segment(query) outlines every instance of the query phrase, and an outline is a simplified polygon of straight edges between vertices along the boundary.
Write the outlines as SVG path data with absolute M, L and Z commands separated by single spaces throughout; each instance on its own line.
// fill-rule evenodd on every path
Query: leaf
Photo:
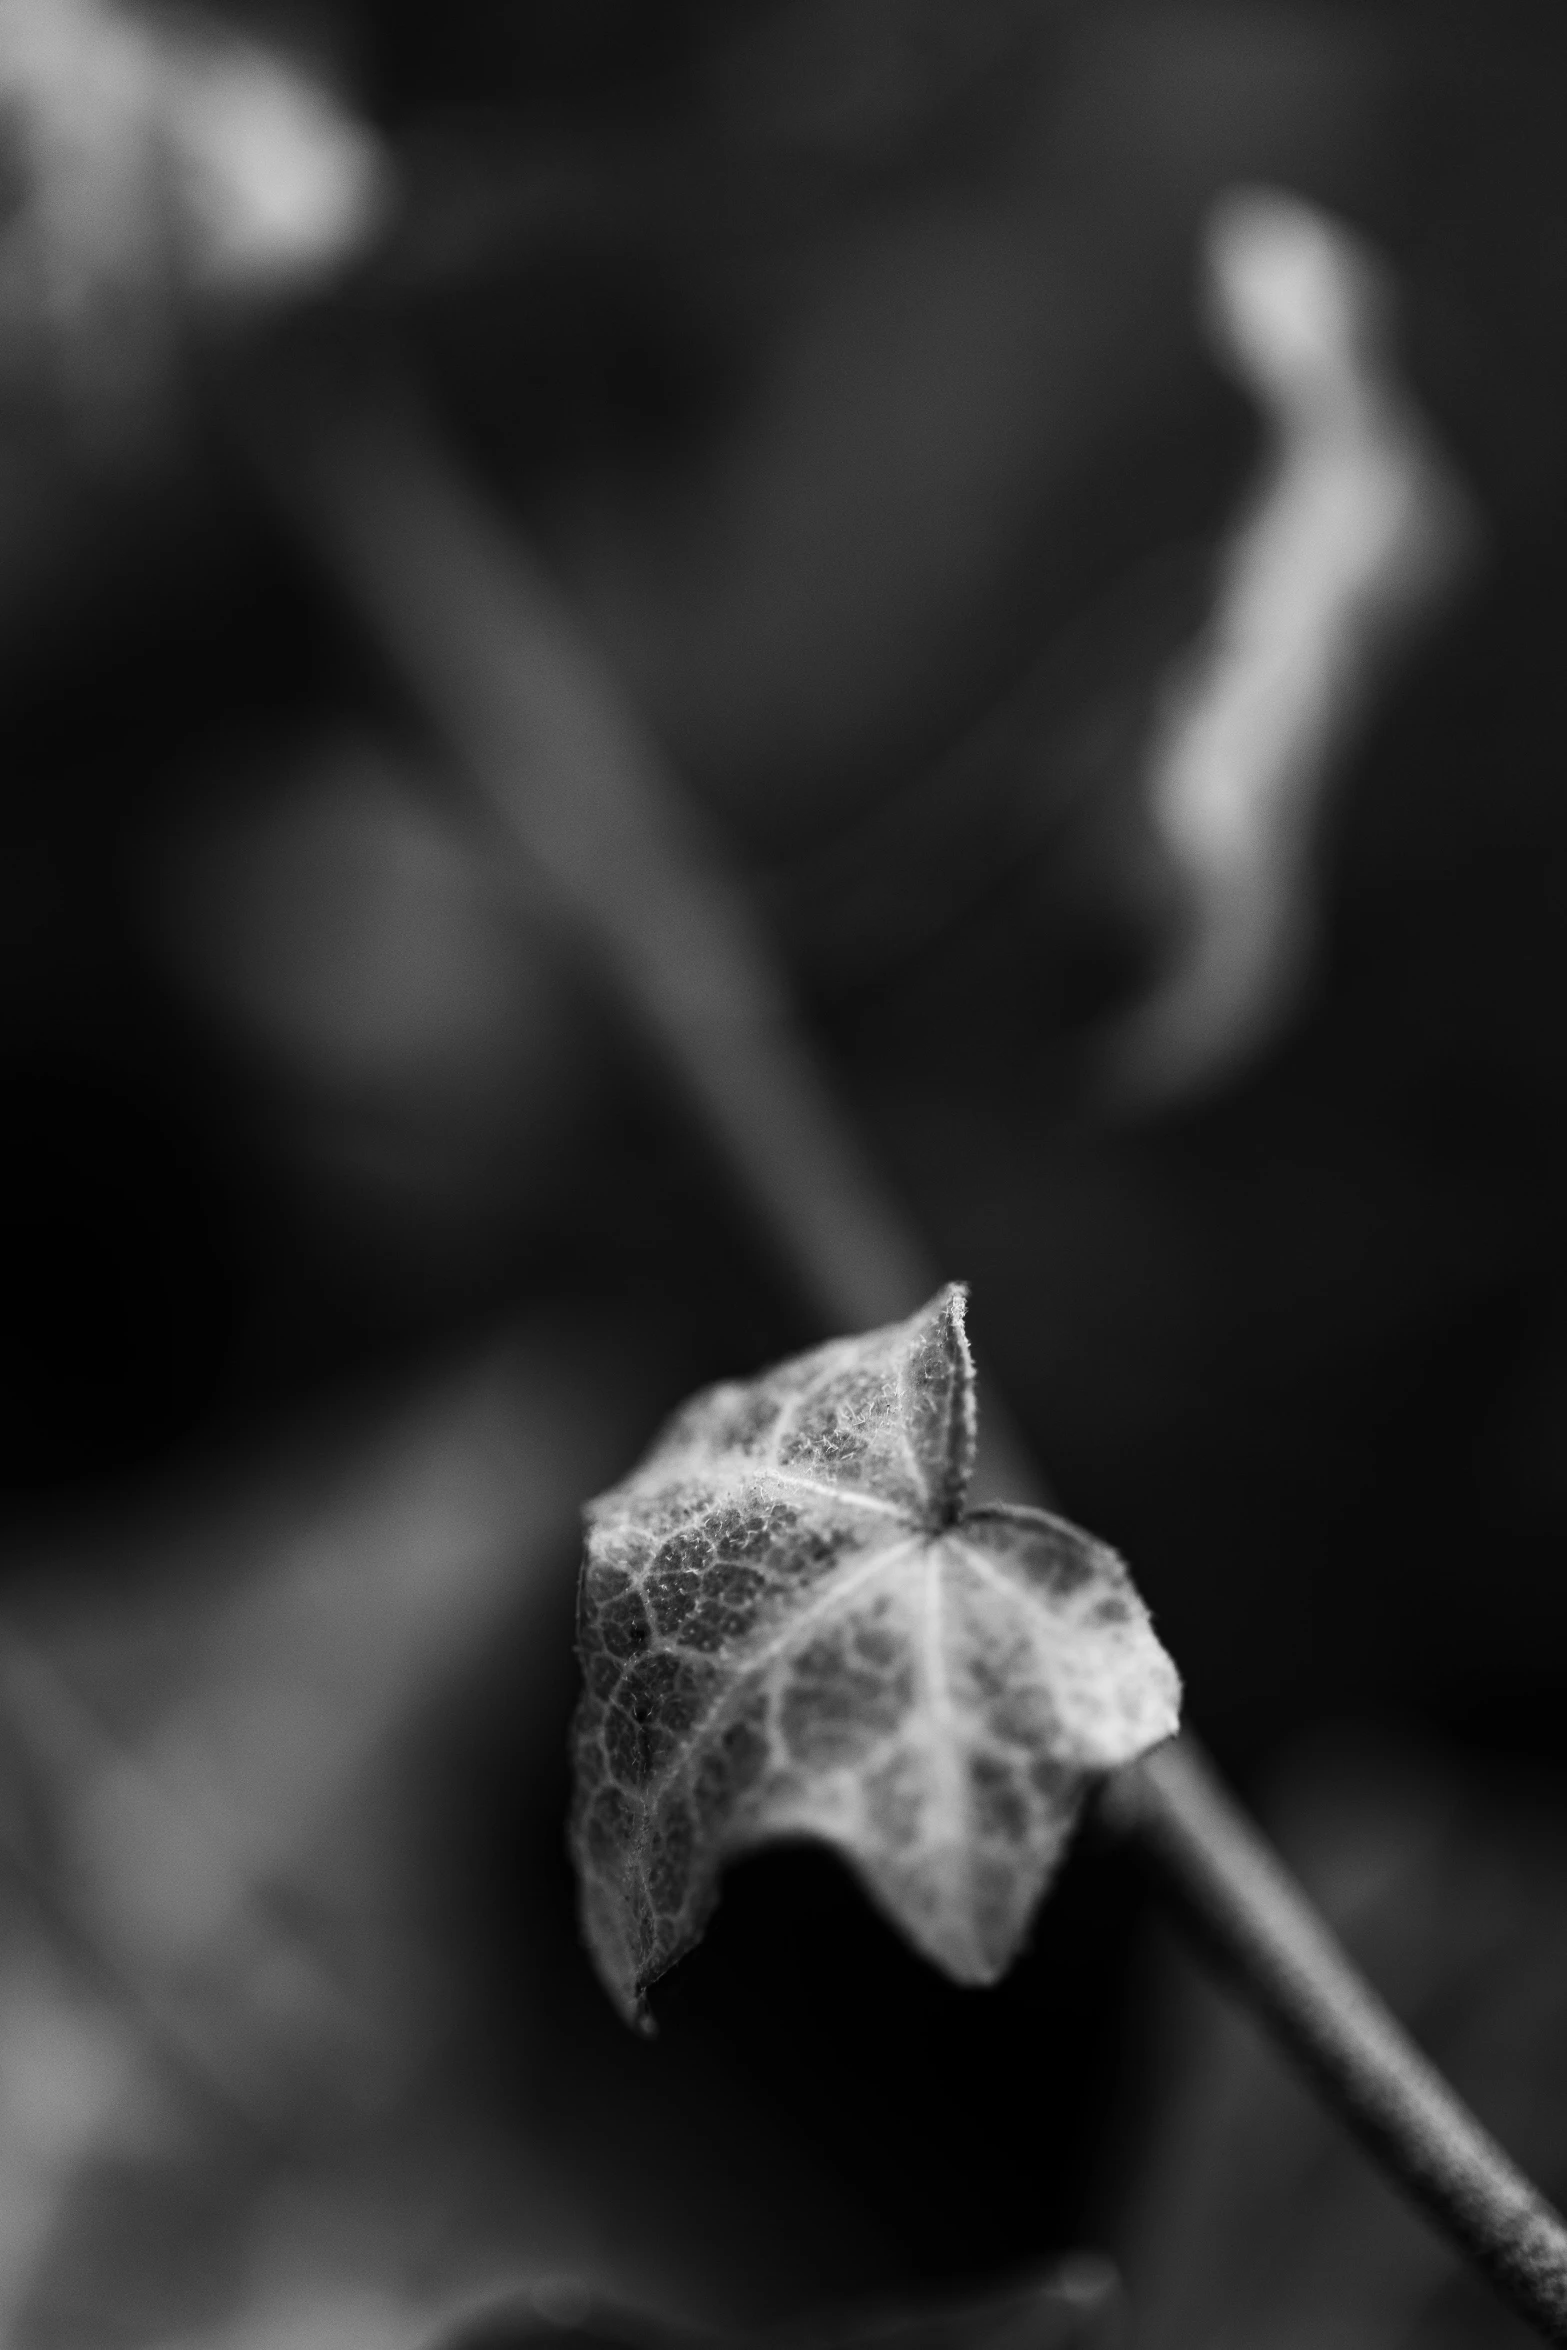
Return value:
M 783 1836 L 817 1837 L 838 1849 L 914 1946 L 962 1983 L 990 1983 L 1011 1963 L 1066 1842 L 1087 1783 L 1175 1732 L 1179 1680 L 1118 1557 L 1088 1534 L 1040 1510 L 998 1506 L 964 1510 L 976 1439 L 972 1363 L 963 1326 L 964 1290 L 952 1285 L 906 1322 L 829 1344 L 744 1383 L 721 1384 L 688 1401 L 628 1478 L 589 1506 L 578 1637 L 586 1686 L 576 1722 L 573 1839 L 586 1937 L 607 1988 L 630 2020 L 645 2021 L 646 1988 L 701 1937 L 722 1863 L 740 1850 Z

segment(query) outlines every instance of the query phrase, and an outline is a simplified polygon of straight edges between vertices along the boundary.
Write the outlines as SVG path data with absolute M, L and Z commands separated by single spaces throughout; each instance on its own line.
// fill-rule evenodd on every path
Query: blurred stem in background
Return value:
M 1265 169 L 1315 188 L 1374 146 L 1380 158 L 1382 116 L 1368 138 L 1360 67 L 1339 73 L 1345 17 L 1320 12 L 882 8 L 850 16 L 801 5 L 749 14 L 696 63 L 710 112 L 746 168 L 688 182 L 683 145 L 690 125 L 655 121 L 658 94 L 621 136 L 623 88 L 582 140 L 553 134 L 546 105 L 507 116 L 483 146 L 504 165 L 499 203 L 461 122 L 440 134 L 457 198 L 420 214 L 430 275 L 457 267 L 443 328 L 473 302 L 478 364 L 446 410 L 459 429 L 485 381 L 504 457 L 523 447 L 519 473 L 549 479 L 525 443 L 552 394 L 538 395 L 535 362 L 553 387 L 568 445 L 588 452 L 586 513 L 530 540 L 503 490 L 476 488 L 388 379 L 373 400 L 335 407 L 283 402 L 266 462 L 309 541 L 348 584 L 349 616 L 390 649 L 470 784 L 495 782 L 480 825 L 470 802 L 420 808 L 393 756 L 379 775 L 308 757 L 286 778 L 260 752 L 261 800 L 307 818 L 304 851 L 272 873 L 272 931 L 261 941 L 278 991 L 339 1045 L 322 1095 L 351 1099 L 371 1029 L 396 1078 L 440 1120 L 452 1096 L 428 1081 L 455 1024 L 446 1017 L 486 957 L 467 887 L 487 851 L 521 907 L 517 928 L 569 936 L 647 1049 L 657 1085 L 685 1101 L 807 1312 L 834 1327 L 905 1311 L 935 1284 L 910 1220 L 854 1138 L 792 1007 L 781 961 L 692 803 L 780 799 L 824 816 L 857 761 L 897 778 L 1005 678 L 1017 637 L 1062 615 L 1172 526 L 1205 534 L 1212 514 L 1189 495 L 1156 528 L 1118 528 L 1115 498 L 1089 502 L 1093 558 L 1062 527 L 1061 482 L 1097 460 L 1115 474 L 1142 435 L 1164 429 L 1194 192 Z M 1261 400 L 1271 465 L 1230 539 L 1214 624 L 1168 682 L 1137 805 L 1153 824 L 1156 897 L 1172 919 L 1165 980 L 1141 1018 L 1094 1040 L 1123 1120 L 1225 1081 L 1288 1026 L 1312 928 L 1315 848 L 1350 738 L 1465 561 L 1467 522 L 1449 472 L 1397 379 L 1374 258 L 1321 213 L 1280 199 L 1232 198 L 1227 254 L 1209 245 L 1209 304 L 1244 290 L 1283 236 L 1328 298 L 1328 331 L 1289 368 L 1268 343 L 1232 338 L 1228 363 Z M 215 18 L 178 19 L 95 0 L 5 0 L 4 73 L 22 160 L 0 255 L 0 368 L 21 420 L 4 451 L 7 659 L 25 677 L 40 624 L 54 628 L 72 697 L 95 655 L 78 647 L 76 542 L 112 509 L 111 485 L 140 483 L 149 513 L 126 536 L 124 610 L 141 615 L 148 565 L 174 539 L 159 454 L 204 430 L 186 336 L 246 312 L 256 296 L 330 280 L 384 225 L 390 150 L 346 104 L 277 44 L 215 31 Z M 640 275 L 644 205 L 666 203 L 669 248 L 700 255 L 692 276 L 758 273 L 737 304 L 751 327 L 778 304 L 755 439 L 739 434 L 690 533 L 702 556 L 685 578 L 689 477 L 660 484 L 645 541 L 594 470 L 607 437 L 619 463 L 616 383 L 600 381 L 624 354 L 591 318 L 574 357 L 551 374 L 555 329 L 579 327 L 582 255 L 624 235 L 613 257 L 662 335 L 679 340 Z M 460 46 L 485 15 L 514 29 L 526 16 L 529 37 L 575 50 L 572 107 L 597 88 L 583 61 L 625 42 L 652 61 L 651 91 L 681 34 L 664 12 L 370 9 L 416 50 Z M 122 1908 L 145 1957 L 150 2013 L 166 1989 L 159 1949 L 178 1958 L 179 1911 L 136 1882 L 133 1841 L 118 1852 L 111 1832 L 93 1848 L 126 1902 L 109 1901 L 93 1930 L 112 1944 Z M 248 1832 L 236 1822 L 237 1870 L 220 1838 L 191 1838 L 191 1884 L 239 1884 L 208 1945 L 217 1976 L 252 1949 Z M 49 1740 L 71 1721 L 70 1674 L 11 1694 L 57 1761 L 62 1794 L 115 1756 L 89 1736 Z M 185 1783 L 255 1717 L 227 1703 L 222 1670 L 168 1717 L 186 1722 Z M 516 1050 L 516 998 L 465 1003 L 492 1046 L 472 1089 L 524 1094 L 507 1050 Z M 111 723 L 112 819 L 59 812 L 53 767 L 33 778 L 32 797 L 70 837 L 119 838 L 125 730 Z M 1508 475 L 1530 507 L 1551 478 L 1537 432 L 1519 431 L 1513 384 L 1496 413 L 1504 418 Z M 1063 105 L 1052 77 L 1035 75 L 1036 33 L 1085 32 L 1086 69 Z M 1535 241 L 1510 232 L 1523 292 L 1512 296 L 1531 333 L 1550 313 Z M 48 2195 L 95 2149 L 91 2098 L 64 2120 Z M 996 91 L 1022 93 L 1020 139 L 994 178 L 974 158 L 992 147 Z M 1125 1353 L 1125 1325 L 1112 1309 L 1059 1323 L 1075 1384 L 1085 1331 Z M 408 884 L 369 907 L 351 851 L 369 838 Z M 286 1769 L 267 1866 L 308 1830 Z M 1016 837 L 1002 824 L 964 849 L 964 866 L 994 874 Z M 438 1211 L 481 1258 L 471 1187 Z M 142 1815 L 166 1867 L 182 1811 L 153 1804 Z M 514 246 L 543 221 L 540 270 L 508 276 Z M 879 838 L 896 844 L 909 822 L 903 791 L 888 788 Z M 463 217 L 498 277 L 463 279 Z M 242 892 L 214 890 L 199 911 L 222 935 Z M 435 896 L 435 986 L 412 933 Z M 373 1591 L 375 1562 L 341 1528 L 331 1538 Z M 446 86 L 413 74 L 403 103 L 417 118 Z M 221 776 L 200 756 L 194 778 L 222 824 Z M 399 531 L 422 540 L 432 571 L 407 577 Z M 1383 11 L 1349 42 L 1361 64 L 1382 38 Z M 1025 1489 L 1020 1459 L 989 1465 L 990 1484 Z M 1116 1461 L 1136 1461 L 1125 1423 L 1106 1417 Z M 419 1671 L 390 1690 L 389 1711 L 418 1701 Z M 439 1592 L 439 1527 L 418 1598 Z M 288 1621 L 285 1681 L 310 1610 Z M 198 666 L 213 631 L 172 646 Z M 669 682 L 665 704 L 643 725 L 637 704 Z M 303 916 L 298 885 L 334 884 Z M 301 951 L 300 928 L 330 940 L 324 957 Z M 885 897 L 902 891 L 909 867 L 891 859 Z M 731 188 L 747 226 L 727 244 Z M 66 1212 L 71 1263 L 87 1218 Z M 50 1309 L 79 1348 L 81 1317 Z M 443 858 L 462 884 L 438 900 Z M 1552 447 L 1560 402 L 1531 395 L 1548 412 Z M 288 1559 L 268 1563 L 290 1597 Z M 847 892 L 850 926 L 861 928 L 859 900 Z
M 609 986 L 623 1016 L 700 1119 L 737 1192 L 831 1332 L 901 1318 L 935 1281 L 904 1215 L 872 1174 L 813 1057 L 783 975 L 713 841 L 705 839 L 651 740 L 526 551 L 469 490 L 413 406 L 338 407 L 298 389 L 255 429 L 269 478 L 433 723 L 510 847 L 544 878 Z M 1201 978 L 1175 993 L 1161 1070 L 1158 1009 L 1143 1042 L 1149 1083 L 1190 1084 L 1272 1023 L 1242 1015 L 1279 986 L 1269 949 L 1306 885 L 1299 843 L 1332 768 L 1320 710 L 1348 729 L 1380 629 L 1388 645 L 1449 583 L 1463 506 L 1390 395 L 1354 397 L 1358 372 L 1382 363 L 1359 256 L 1347 262 L 1307 212 L 1253 199 L 1250 240 L 1236 199 L 1221 220 L 1219 279 L 1230 306 L 1225 325 L 1279 397 L 1286 442 L 1239 554 L 1217 632 L 1226 654 L 1189 691 L 1178 767 L 1228 793 L 1230 827 L 1264 845 L 1241 865 L 1241 957 L 1222 943 L 1238 913 L 1230 892 L 1197 909 L 1221 940 Z M 1423 2061 L 1225 1800 L 1196 1752 L 1178 1746 L 1142 1767 L 1115 1811 L 1217 1932 L 1244 1988 L 1389 2167 L 1548 2339 L 1567 2342 L 1567 2229 Z M 1204 829 L 1176 805 L 1177 848 L 1190 834 L 1201 890 Z M 998 1479 L 1022 1500 L 1031 1483 L 1003 1464 Z M 1314 579 L 1307 558 L 1317 533 L 1326 558 Z M 1278 856 L 1264 844 L 1280 831 L 1294 838 Z

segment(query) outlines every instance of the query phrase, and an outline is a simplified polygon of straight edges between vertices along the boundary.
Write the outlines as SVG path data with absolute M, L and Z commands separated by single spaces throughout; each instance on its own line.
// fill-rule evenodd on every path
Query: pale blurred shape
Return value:
M 443 2105 L 442 2052 L 458 2022 L 461 1974 L 425 1888 L 424 1727 L 505 1641 L 541 1687 L 560 1673 L 558 1575 L 571 1573 L 580 1495 L 601 1481 L 620 1446 L 609 1399 L 585 1396 L 548 1335 L 504 1342 L 374 1408 L 264 1447 L 205 1494 L 163 1506 L 135 1541 L 116 1517 L 106 1571 L 84 1579 L 83 1560 L 18 1562 L 0 1632 L 0 1741 L 21 1801 L 0 1827 L 0 2342 L 59 2341 L 63 2301 L 107 2341 L 123 2269 L 135 2272 L 138 2204 L 126 2181 L 175 2214 L 212 2166 L 220 2192 L 258 2198 L 242 2213 L 247 2273 L 212 2343 L 281 2350 L 305 2340 L 390 2349 L 429 2338 L 445 2305 L 494 2283 L 501 2252 L 466 2218 L 451 2181 L 497 2174 L 516 2181 L 515 2262 L 576 2257 L 579 2221 L 525 2144 L 492 2152 L 483 2124 Z M 186 2280 L 170 2273 L 168 2341 L 181 2339 Z M 107 2177 L 122 2214 L 93 2232 Z M 71 2254 L 72 2222 L 87 2225 L 90 2267 Z M 268 2148 L 282 2173 L 252 2175 Z
M 423 2350 L 431 2337 L 431 2313 L 405 2300 L 368 2289 L 349 2288 L 317 2292 L 300 2285 L 280 2289 L 277 2298 L 249 2308 L 231 2323 L 169 2344 L 168 2350 Z
M 1480 529 L 1469 497 L 1400 379 L 1393 344 L 1394 295 L 1383 263 L 1354 232 L 1297 197 L 1264 187 L 1230 190 L 1211 212 L 1204 259 L 1206 309 L 1216 354 L 1261 405 L 1272 444 L 1263 479 L 1224 554 L 1216 610 L 1202 640 L 1171 681 L 1149 759 L 1148 812 L 1175 878 L 1181 933 L 1172 965 L 1156 991 L 1113 1041 L 1109 1089 L 1128 1107 L 1145 1108 L 1211 1088 L 1270 1044 L 1300 1004 L 1316 945 L 1316 841 L 1325 801 L 1399 655 L 1437 618 L 1472 565 Z
M 167 104 L 169 131 L 180 175 L 193 277 L 201 286 L 244 292 L 299 284 L 338 267 L 372 237 L 385 215 L 390 193 L 390 171 L 378 142 L 299 62 L 252 41 L 201 39 L 187 34 L 169 39 Z
M 247 746 L 212 760 L 149 865 L 145 921 L 156 952 L 252 1071 L 268 1149 L 327 1197 L 353 1201 L 363 1242 L 389 1230 L 376 1279 L 415 1282 L 426 1264 L 478 1270 L 550 1177 L 584 1077 L 581 1020 L 547 915 L 517 862 L 500 856 L 448 777 L 399 744 L 346 728 L 278 747 L 259 760 Z
M 526 913 L 511 869 L 499 867 L 433 783 L 372 741 L 345 736 L 308 745 L 297 758 L 280 758 L 265 790 L 231 797 L 213 788 L 177 845 L 174 885 L 163 911 L 177 950 L 202 990 L 284 1063 L 325 1088 L 366 1087 L 416 1093 L 436 1081 L 447 1091 L 462 1071 L 482 1093 L 514 1082 L 527 1053 L 532 971 L 522 936 Z
M 389 168 L 377 140 L 299 59 L 193 15 L 140 10 L 113 0 L 0 0 L 0 110 L 18 194 L 0 228 L 0 378 L 29 388 L 90 435 L 117 434 L 155 412 L 175 367 L 181 314 L 192 298 L 247 298 L 311 282 L 346 263 L 375 232 L 389 204 Z
M 64 1998 L 53 1974 L 17 1956 L 0 1979 L 0 2274 L 0 2319 L 18 2303 L 37 2253 L 84 2149 L 112 2139 L 139 2062 L 134 2038 L 108 2009 Z

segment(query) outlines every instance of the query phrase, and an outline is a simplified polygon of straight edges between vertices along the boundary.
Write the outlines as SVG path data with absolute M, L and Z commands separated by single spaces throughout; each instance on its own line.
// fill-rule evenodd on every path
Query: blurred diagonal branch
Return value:
M 718 846 L 706 833 L 654 739 L 528 549 L 473 489 L 414 407 L 387 399 L 350 413 L 323 401 L 260 431 L 261 456 L 285 503 L 397 666 L 496 823 L 502 849 L 540 874 L 623 1013 L 705 1132 L 744 1209 L 827 1330 L 857 1330 L 904 1317 L 933 1293 L 944 1276 L 907 1214 L 865 1153 L 810 1044 L 783 967 Z M 979 1475 L 983 1489 L 1039 1497 L 1043 1484 L 1000 1399 L 992 1400 Z
M 903 1315 L 935 1288 L 939 1275 L 905 1214 L 854 1143 L 791 1008 L 787 981 L 736 883 L 618 685 L 514 530 L 504 528 L 413 410 L 387 404 L 349 415 L 318 407 L 298 434 L 269 436 L 265 460 L 294 513 L 476 784 L 510 854 L 520 853 L 542 874 L 632 1023 L 705 1128 L 803 1293 L 832 1327 L 860 1328 Z

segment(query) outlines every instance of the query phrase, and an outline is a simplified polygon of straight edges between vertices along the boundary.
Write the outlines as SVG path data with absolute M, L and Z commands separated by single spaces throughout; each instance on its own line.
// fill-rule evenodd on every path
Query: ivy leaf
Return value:
M 1032 1508 L 964 1506 L 975 1450 L 974 1373 L 963 1325 L 964 1289 L 950 1285 L 909 1321 L 821 1347 L 747 1382 L 718 1385 L 686 1403 L 629 1478 L 590 1505 L 578 1631 L 585 1686 L 575 1729 L 574 1843 L 586 1937 L 604 1982 L 628 2019 L 646 2022 L 646 1988 L 701 1937 L 722 1862 L 742 1849 L 787 1835 L 822 1839 L 837 1849 L 913 1945 L 961 1983 L 991 1983 L 1010 1963 L 1067 1841 L 1086 1785 L 1175 1732 L 1179 1680 L 1118 1557 L 1071 1523 Z

